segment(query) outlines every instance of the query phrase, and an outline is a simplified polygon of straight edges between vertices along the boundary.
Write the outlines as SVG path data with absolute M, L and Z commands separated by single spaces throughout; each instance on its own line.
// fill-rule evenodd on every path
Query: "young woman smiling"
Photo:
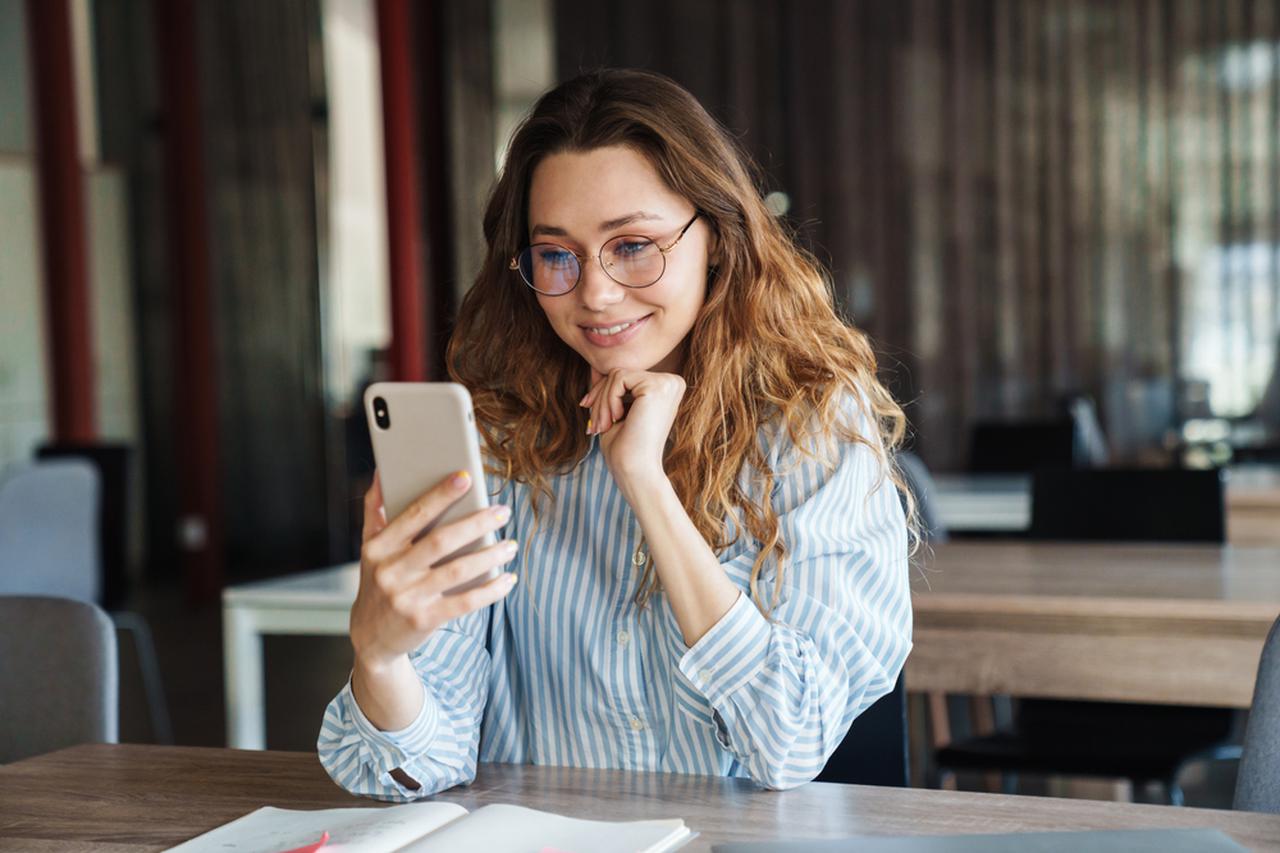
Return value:
M 472 393 L 496 509 L 414 536 L 470 485 L 460 476 L 429 490 L 402 518 L 386 524 L 377 481 L 367 496 L 360 587 L 351 618 L 353 677 L 326 710 L 318 744 L 322 763 L 337 783 L 354 792 L 392 800 L 419 798 L 474 778 L 478 760 L 746 776 L 771 789 L 795 786 L 816 777 L 858 713 L 893 688 L 911 645 L 907 524 L 891 455 L 905 430 L 903 413 L 877 379 L 866 336 L 839 320 L 825 278 L 763 205 L 744 154 L 690 94 L 668 79 L 648 72 L 608 70 L 572 79 L 543 96 L 515 134 L 485 215 L 486 261 L 461 308 L 449 355 L 451 375 Z M 507 541 L 444 565 L 438 561 L 483 532 L 504 528 Z M 516 571 L 463 595 L 440 594 L 466 579 L 513 560 Z

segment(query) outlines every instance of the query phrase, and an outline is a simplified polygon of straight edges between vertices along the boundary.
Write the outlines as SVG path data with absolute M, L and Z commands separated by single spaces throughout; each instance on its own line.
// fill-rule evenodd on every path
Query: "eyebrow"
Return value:
M 646 211 L 636 211 L 620 217 L 603 222 L 598 228 L 598 232 L 606 232 L 640 221 L 663 221 L 666 217 Z M 551 225 L 537 224 L 531 229 L 531 236 L 535 237 L 541 235 L 568 237 L 568 232 L 563 228 Z

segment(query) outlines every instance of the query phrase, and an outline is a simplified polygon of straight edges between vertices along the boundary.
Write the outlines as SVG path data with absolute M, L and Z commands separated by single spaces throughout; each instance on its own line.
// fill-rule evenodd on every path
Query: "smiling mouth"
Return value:
M 638 319 L 610 326 L 583 326 L 582 328 L 591 333 L 606 337 L 618 334 L 632 327 L 647 318 L 650 315 L 646 315 Z

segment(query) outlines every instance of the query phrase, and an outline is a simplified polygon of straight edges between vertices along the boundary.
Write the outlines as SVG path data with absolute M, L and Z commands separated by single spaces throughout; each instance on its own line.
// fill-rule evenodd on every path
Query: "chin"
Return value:
M 584 360 L 599 373 L 606 374 L 612 370 L 619 369 L 640 370 L 645 371 L 649 370 L 661 360 L 654 358 L 648 354 L 642 353 L 631 354 L 622 352 L 601 354 L 593 352 L 589 357 L 584 354 Z

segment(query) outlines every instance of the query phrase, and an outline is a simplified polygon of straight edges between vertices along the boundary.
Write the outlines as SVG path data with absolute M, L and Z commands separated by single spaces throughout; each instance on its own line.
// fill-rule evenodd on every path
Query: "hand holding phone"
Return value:
M 359 589 L 351 611 L 350 636 L 358 659 L 370 670 L 387 665 L 418 647 L 432 632 L 449 621 L 490 604 L 506 595 L 515 585 L 516 575 L 502 572 L 500 567 L 516 556 L 516 542 L 507 541 L 475 550 L 439 566 L 440 559 L 506 524 L 505 507 L 485 508 L 454 522 L 434 527 L 426 536 L 418 536 L 424 524 L 438 518 L 463 495 L 476 487 L 469 476 L 450 476 L 436 484 L 389 523 L 383 516 L 383 492 L 378 475 L 365 497 Z M 499 577 L 477 585 L 467 583 L 496 569 Z M 452 591 L 466 585 L 465 592 Z
M 514 585 L 514 578 L 500 568 L 516 556 L 515 542 L 495 543 L 494 532 L 508 523 L 510 508 L 488 506 L 478 442 L 468 392 L 455 383 L 377 383 L 366 391 L 365 403 L 378 473 L 366 497 L 360 584 L 352 611 L 351 637 L 358 656 L 386 662 L 417 647 L 439 625 L 500 599 Z

